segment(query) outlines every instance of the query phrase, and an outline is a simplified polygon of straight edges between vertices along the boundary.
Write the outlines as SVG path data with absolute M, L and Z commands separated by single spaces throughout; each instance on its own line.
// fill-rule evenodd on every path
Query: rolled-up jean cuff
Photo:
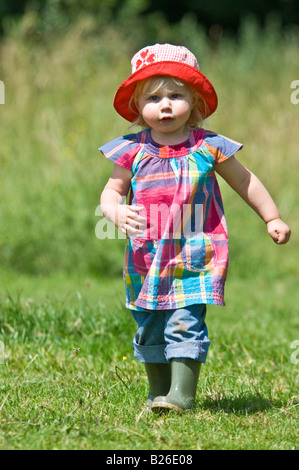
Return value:
M 166 344 L 156 345 L 145 346 L 137 344 L 134 338 L 133 343 L 133 349 L 134 357 L 141 362 L 146 363 L 166 363 L 168 362 L 165 356 L 165 350 Z
M 202 363 L 206 362 L 210 342 L 208 339 L 203 341 L 187 341 L 176 343 L 156 345 L 147 346 L 139 345 L 133 339 L 133 347 L 134 357 L 142 363 L 166 363 L 175 358 L 186 358 L 193 359 Z
M 208 351 L 211 342 L 207 339 L 202 341 L 186 341 L 175 343 L 168 344 L 165 349 L 165 355 L 167 362 L 175 358 L 187 358 L 195 360 L 204 363 L 206 362 Z

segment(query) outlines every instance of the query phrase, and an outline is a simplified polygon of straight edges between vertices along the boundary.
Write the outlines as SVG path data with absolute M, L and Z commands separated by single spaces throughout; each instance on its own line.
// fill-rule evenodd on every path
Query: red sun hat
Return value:
M 168 44 L 154 44 L 156 45 L 146 47 L 137 52 L 133 57 L 131 62 L 132 66 L 132 73 L 118 88 L 114 98 L 114 106 L 117 112 L 128 121 L 133 122 L 138 118 L 139 113 L 134 104 L 129 107 L 129 103 L 134 91 L 136 85 L 139 81 L 156 76 L 170 76 L 178 78 L 193 87 L 204 99 L 207 105 L 207 109 L 203 117 L 206 118 L 216 110 L 218 101 L 216 91 L 210 82 L 200 71 L 196 57 L 185 47 Z

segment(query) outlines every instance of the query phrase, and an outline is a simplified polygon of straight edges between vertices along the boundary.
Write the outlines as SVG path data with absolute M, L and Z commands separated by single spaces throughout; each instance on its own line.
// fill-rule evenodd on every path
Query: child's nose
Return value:
M 163 97 L 161 101 L 161 109 L 167 109 L 171 108 L 171 102 L 169 98 L 167 97 Z

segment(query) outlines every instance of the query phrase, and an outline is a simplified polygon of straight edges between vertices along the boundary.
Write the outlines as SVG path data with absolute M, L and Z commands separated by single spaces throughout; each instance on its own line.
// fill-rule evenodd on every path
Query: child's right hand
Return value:
M 141 211 L 144 210 L 144 206 L 132 205 L 118 205 L 117 210 L 116 224 L 119 230 L 130 237 L 135 236 L 142 234 L 144 229 L 146 228 L 146 224 L 147 220 L 146 218 L 137 214 Z

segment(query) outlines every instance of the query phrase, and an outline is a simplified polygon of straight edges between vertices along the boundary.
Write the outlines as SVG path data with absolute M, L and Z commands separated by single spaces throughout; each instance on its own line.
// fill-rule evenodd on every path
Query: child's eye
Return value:
M 148 97 L 149 101 L 154 101 L 155 102 L 159 100 L 159 96 L 157 95 L 152 95 Z
M 174 99 L 176 99 L 181 97 L 181 94 L 177 93 L 174 93 L 170 96 Z

